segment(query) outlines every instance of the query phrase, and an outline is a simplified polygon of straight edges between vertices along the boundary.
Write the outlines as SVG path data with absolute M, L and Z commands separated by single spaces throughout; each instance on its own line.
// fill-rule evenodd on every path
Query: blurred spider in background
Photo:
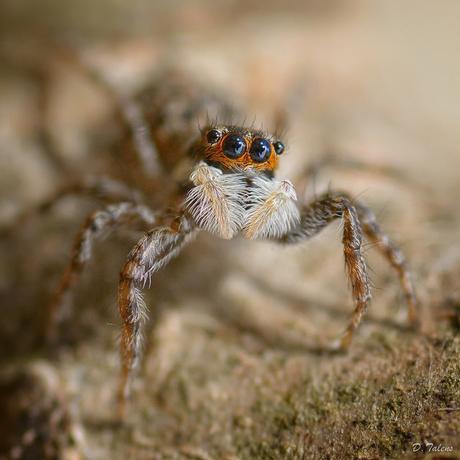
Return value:
M 121 345 L 121 372 L 118 394 L 120 414 L 124 414 L 132 372 L 139 360 L 142 338 L 142 326 L 148 314 L 141 290 L 149 285 L 153 274 L 164 266 L 202 230 L 225 239 L 241 236 L 247 239 L 262 239 L 285 245 L 298 244 L 313 237 L 337 218 L 342 221 L 344 258 L 355 307 L 349 324 L 334 349 L 347 349 L 372 297 L 367 268 L 362 253 L 363 236 L 367 237 L 385 257 L 398 275 L 408 308 L 408 320 L 414 326 L 417 322 L 417 302 L 411 278 L 403 254 L 381 229 L 372 211 L 346 193 L 331 190 L 309 202 L 299 202 L 293 184 L 288 180 L 274 177 L 278 163 L 286 148 L 279 136 L 234 122 L 238 114 L 227 100 L 180 74 L 170 73 L 160 77 L 136 99 L 124 96 L 102 81 L 117 103 L 119 113 L 130 133 L 138 165 L 135 180 L 143 192 L 135 191 L 122 182 L 106 178 L 90 178 L 67 186 L 41 206 L 46 209 L 71 191 L 105 196 L 111 203 L 88 216 L 75 240 L 73 254 L 50 304 L 47 326 L 48 339 L 56 338 L 62 313 L 71 302 L 71 292 L 92 255 L 94 243 L 109 232 L 139 220 L 150 228 L 134 246 L 121 270 L 118 291 L 118 306 L 122 322 Z M 149 206 L 149 196 L 160 195 L 164 205 L 159 209 L 152 210 Z M 197 129 L 197 123 L 205 124 L 203 128 Z

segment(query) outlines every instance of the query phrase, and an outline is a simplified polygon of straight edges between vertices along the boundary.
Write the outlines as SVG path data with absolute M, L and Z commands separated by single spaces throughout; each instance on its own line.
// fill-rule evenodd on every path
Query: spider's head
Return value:
M 219 165 L 228 170 L 254 170 L 272 172 L 276 169 L 278 161 L 278 156 L 284 152 L 285 148 L 284 144 L 276 138 L 261 131 L 242 127 L 227 125 L 221 126 L 209 126 L 203 129 L 200 144 L 200 150 L 205 160 L 211 163 Z

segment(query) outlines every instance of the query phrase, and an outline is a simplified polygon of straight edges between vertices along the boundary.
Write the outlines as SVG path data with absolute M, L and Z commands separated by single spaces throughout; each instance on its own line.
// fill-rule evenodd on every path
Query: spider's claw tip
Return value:
M 407 323 L 409 329 L 414 331 L 418 331 L 421 330 L 421 322 L 419 318 L 417 317 L 409 317 Z
M 408 309 L 407 323 L 410 329 L 417 330 L 421 329 L 421 322 L 419 316 L 417 312 L 419 306 L 413 306 L 415 307 Z
M 121 424 L 124 423 L 124 422 L 126 418 L 126 401 L 124 400 L 120 400 L 118 403 L 116 415 L 116 419 L 117 423 Z
M 328 353 L 335 354 L 342 354 L 348 351 L 351 341 L 346 335 L 344 335 L 330 342 L 326 345 L 325 349 Z

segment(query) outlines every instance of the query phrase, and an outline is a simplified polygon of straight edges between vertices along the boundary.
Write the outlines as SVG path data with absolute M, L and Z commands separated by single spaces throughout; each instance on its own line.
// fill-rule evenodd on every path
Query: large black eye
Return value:
M 250 155 L 253 161 L 258 163 L 262 163 L 268 160 L 271 152 L 271 147 L 269 141 L 263 138 L 256 138 L 252 143 L 250 151 Z
M 216 143 L 221 139 L 222 133 L 219 131 L 215 129 L 210 129 L 212 130 L 209 130 L 206 136 L 207 142 L 211 144 L 215 144 Z
M 282 142 L 278 141 L 276 141 L 273 145 L 275 151 L 277 155 L 281 155 L 284 152 L 285 148 L 284 144 Z
M 225 155 L 230 158 L 235 159 L 243 155 L 246 149 L 246 142 L 242 137 L 235 134 L 230 134 L 224 140 L 222 148 Z

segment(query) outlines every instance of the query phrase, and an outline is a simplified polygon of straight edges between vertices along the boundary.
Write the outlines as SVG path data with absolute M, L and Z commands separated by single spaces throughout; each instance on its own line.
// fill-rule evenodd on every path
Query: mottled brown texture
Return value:
M 69 414 L 63 397 L 59 390 L 57 375 L 53 369 L 42 362 L 34 365 L 24 365 L 11 368 L 0 375 L 0 405 L 1 409 L 0 432 L 0 460 L 40 459 L 45 460 L 59 460 L 64 449 L 71 444 L 71 430 Z

